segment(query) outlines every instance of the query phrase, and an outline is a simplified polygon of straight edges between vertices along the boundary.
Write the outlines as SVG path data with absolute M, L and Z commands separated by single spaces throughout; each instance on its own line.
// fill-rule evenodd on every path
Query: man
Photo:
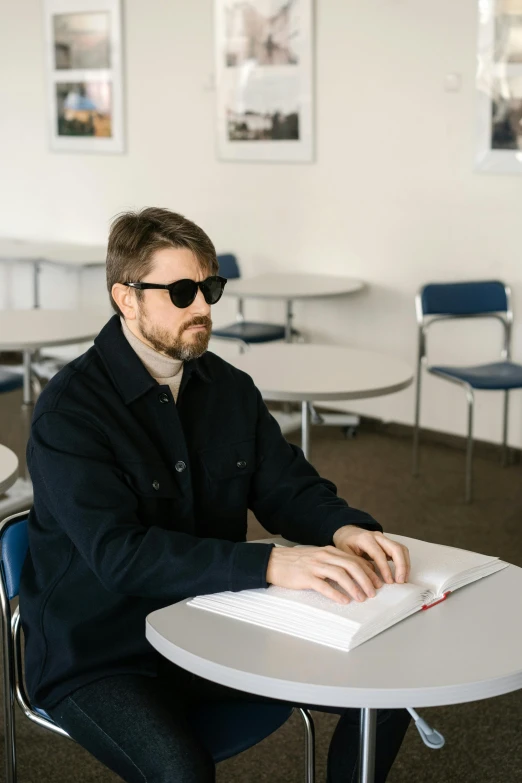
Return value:
M 219 300 L 225 281 L 219 277 L 214 245 L 201 229 L 181 216 L 160 208 L 121 215 L 110 229 L 107 262 L 108 289 L 116 314 L 104 327 L 90 350 L 67 366 L 46 386 L 36 406 L 28 448 L 28 462 L 34 486 L 34 505 L 29 518 L 29 554 L 23 569 L 20 599 L 26 642 L 26 679 L 30 696 L 80 743 L 127 782 L 208 783 L 214 780 L 214 764 L 186 722 L 187 706 L 212 699 L 251 698 L 196 678 L 163 659 L 145 640 L 145 616 L 153 610 L 193 595 L 276 585 L 298 589 L 311 588 L 340 603 L 369 600 L 384 582 L 394 581 L 388 560 L 394 561 L 396 581 L 407 581 L 409 568 L 408 550 L 386 538 L 370 515 L 349 507 L 303 457 L 302 451 L 286 442 L 249 377 L 206 350 L 211 331 L 210 306 Z M 329 780 L 350 781 L 356 768 L 358 740 L 357 711 L 343 711 L 330 748 Z M 384 781 L 408 726 L 406 711 L 384 712 L 379 713 L 377 781 Z M 309 546 L 298 550 L 245 543 L 248 507 L 268 531 Z

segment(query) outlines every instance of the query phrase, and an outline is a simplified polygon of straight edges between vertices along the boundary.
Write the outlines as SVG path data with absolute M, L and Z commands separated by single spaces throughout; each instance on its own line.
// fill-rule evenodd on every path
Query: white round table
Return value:
M 39 276 L 42 264 L 44 263 L 77 268 L 104 266 L 106 262 L 106 247 L 102 246 L 81 245 L 68 243 L 25 240 L 13 238 L 0 238 L 0 261 L 7 262 L 27 262 L 33 264 L 33 306 L 37 309 L 40 305 L 39 284 Z
M 285 338 L 287 342 L 291 342 L 293 315 L 293 300 L 303 299 L 325 298 L 348 295 L 362 290 L 366 285 L 360 280 L 346 277 L 300 273 L 268 273 L 249 278 L 230 279 L 224 289 L 224 295 L 238 298 L 240 302 L 239 310 L 242 314 L 242 298 L 248 298 L 284 300 L 286 304 L 286 319 Z
M 363 399 L 394 393 L 407 388 L 413 381 L 413 369 L 405 362 L 392 356 L 345 346 L 287 343 L 272 343 L 254 345 L 245 353 L 228 352 L 226 359 L 251 376 L 266 400 L 300 402 L 302 409 L 302 446 L 305 456 L 309 457 L 310 429 L 310 402 L 315 401 L 331 401 Z
M 51 310 L 32 309 L 28 310 L 0 310 L 0 351 L 24 352 L 24 381 L 23 400 L 25 405 L 33 402 L 31 383 L 32 354 L 42 348 L 79 343 L 92 340 L 110 318 L 108 311 L 83 309 L 71 310 Z
M 448 705 L 489 698 L 522 688 L 522 624 L 518 621 L 521 613 L 522 568 L 510 567 L 455 592 L 443 603 L 417 613 L 349 652 L 344 652 L 261 627 L 190 607 L 183 601 L 151 613 L 146 622 L 146 639 L 166 658 L 185 669 L 209 680 L 247 692 L 300 704 L 362 708 L 362 759 L 361 782 L 370 783 L 373 779 L 376 708 L 409 708 Z
M 3 445 L 0 445 L 0 495 L 2 495 L 15 483 L 18 476 L 19 464 L 17 455 L 10 449 Z

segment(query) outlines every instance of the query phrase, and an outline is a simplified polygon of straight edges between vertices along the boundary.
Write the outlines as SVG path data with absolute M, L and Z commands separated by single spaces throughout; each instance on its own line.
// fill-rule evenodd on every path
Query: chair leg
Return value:
M 3 677 L 4 693 L 4 728 L 5 762 L 6 783 L 16 783 L 17 779 L 16 760 L 15 729 L 15 720 L 14 703 L 15 699 L 14 690 L 14 662 L 11 649 L 10 626 L 3 618 L 2 629 L 3 641 L 2 645 L 3 651 L 3 661 L 4 673 Z
M 420 406 L 421 384 L 421 363 L 418 362 L 417 367 L 417 371 L 415 393 L 415 415 L 413 437 L 413 463 L 412 472 L 415 477 L 419 475 L 419 442 Z
M 466 466 L 466 503 L 471 503 L 473 494 L 472 479 L 473 479 L 472 472 L 473 444 L 473 424 L 474 402 L 474 396 L 472 388 L 468 388 L 466 391 L 467 395 L 468 409 L 468 430 L 467 443 Z
M 305 783 L 314 783 L 315 779 L 315 730 L 313 718 L 308 710 L 300 707 L 298 710 L 303 720 L 305 729 Z
M 503 433 L 502 456 L 502 466 L 506 467 L 508 463 L 508 450 L 507 446 L 508 432 L 509 399 L 509 393 L 507 389 L 504 393 L 503 426 Z

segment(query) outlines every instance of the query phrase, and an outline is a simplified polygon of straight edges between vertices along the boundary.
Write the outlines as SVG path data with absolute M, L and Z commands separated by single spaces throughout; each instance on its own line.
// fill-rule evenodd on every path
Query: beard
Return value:
M 199 357 L 206 352 L 211 334 L 212 322 L 208 316 L 195 316 L 180 327 L 177 335 L 173 335 L 167 330 L 149 324 L 142 310 L 139 326 L 142 335 L 157 351 L 179 361 L 188 361 Z M 183 339 L 184 332 L 190 327 L 204 325 L 205 329 L 192 334 L 188 342 Z

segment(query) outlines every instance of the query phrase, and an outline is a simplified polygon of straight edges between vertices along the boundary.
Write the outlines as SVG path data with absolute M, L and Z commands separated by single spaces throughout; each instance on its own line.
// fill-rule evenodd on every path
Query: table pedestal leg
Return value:
M 40 261 L 33 261 L 33 308 L 36 309 L 40 307 Z
M 293 313 L 293 304 L 292 300 L 287 300 L 286 305 L 286 314 L 285 337 L 285 342 L 291 343 L 292 341 Z
M 310 424 L 311 420 L 310 403 L 306 401 L 302 401 L 302 448 L 305 458 L 309 459 L 310 443 Z
M 23 433 L 24 451 L 24 478 L 29 480 L 29 475 L 27 465 L 25 458 L 25 446 L 28 442 L 33 411 L 34 399 L 32 385 L 32 352 L 27 350 L 23 352 L 23 401 L 21 413 Z
M 374 783 L 375 765 L 376 729 L 377 717 L 377 710 L 368 708 L 362 708 L 360 720 L 360 743 L 359 756 L 360 762 L 359 779 L 360 783 Z
M 32 386 L 32 356 L 31 351 L 23 351 L 23 405 L 31 405 L 33 401 Z
M 290 343 L 292 342 L 293 310 L 293 304 L 292 300 L 286 300 L 286 312 L 285 335 L 285 342 Z M 286 402 L 283 405 L 283 410 L 285 414 L 290 414 L 292 410 L 292 403 Z

